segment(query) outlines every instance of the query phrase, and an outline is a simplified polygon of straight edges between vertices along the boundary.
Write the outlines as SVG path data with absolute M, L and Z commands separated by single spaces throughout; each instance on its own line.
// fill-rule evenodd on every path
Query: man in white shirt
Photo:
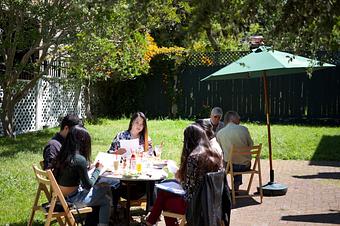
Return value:
M 240 125 L 240 117 L 238 113 L 234 111 L 228 111 L 225 116 L 224 121 L 226 126 L 219 131 L 216 135 L 216 139 L 222 148 L 224 155 L 224 161 L 229 161 L 228 154 L 231 150 L 232 146 L 238 147 L 253 146 L 253 141 L 248 130 L 245 126 Z M 233 155 L 233 171 L 238 172 L 246 171 L 250 169 L 251 161 L 251 155 Z M 242 175 L 238 175 L 234 177 L 234 182 L 235 190 L 237 191 L 242 183 Z

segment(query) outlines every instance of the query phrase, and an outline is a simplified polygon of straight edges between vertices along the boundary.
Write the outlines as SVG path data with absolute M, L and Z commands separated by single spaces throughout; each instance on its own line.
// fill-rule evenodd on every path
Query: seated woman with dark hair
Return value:
M 121 147 L 120 145 L 120 141 L 123 140 L 139 139 L 139 145 L 141 145 L 144 149 L 144 151 L 151 151 L 152 149 L 152 142 L 150 138 L 148 137 L 147 120 L 143 112 L 136 112 L 131 117 L 128 129 L 117 134 L 114 138 L 110 147 L 108 151 L 108 153 L 120 154 L 124 154 L 127 150 L 126 149 Z
M 120 146 L 120 141 L 124 140 L 139 139 L 139 145 L 143 147 L 144 151 L 148 151 L 152 154 L 152 140 L 148 137 L 147 120 L 143 112 L 137 112 L 132 115 L 129 123 L 128 130 L 123 131 L 119 133 L 115 136 L 109 149 L 107 153 L 118 154 L 125 154 L 128 150 Z M 141 181 L 135 184 L 137 185 L 132 186 L 131 190 L 133 190 L 130 199 L 135 200 L 142 198 L 146 193 L 146 183 Z M 120 196 L 127 199 L 127 186 L 121 185 L 118 191 L 118 196 L 114 195 L 114 206 L 118 200 Z
M 191 124 L 184 131 L 184 140 L 181 158 L 181 161 L 179 169 L 176 174 L 176 178 L 181 184 L 185 192 L 184 197 L 179 195 L 162 190 L 158 190 L 157 198 L 154 204 L 151 212 L 146 221 L 146 225 L 152 225 L 156 223 L 160 215 L 163 210 L 174 212 L 174 213 L 185 214 L 187 204 L 193 196 L 201 187 L 203 183 L 205 174 L 209 172 L 215 172 L 221 170 L 222 161 L 221 156 L 214 151 L 211 146 L 208 138 L 204 130 L 199 125 Z M 176 219 L 165 217 L 166 226 L 173 225 L 177 225 Z
M 89 179 L 88 168 L 90 162 L 91 150 L 91 138 L 86 129 L 79 126 L 73 126 L 66 138 L 65 142 L 62 146 L 60 153 L 54 163 L 53 172 L 61 190 L 67 201 L 74 203 L 77 207 L 92 206 L 99 206 L 99 226 L 108 225 L 111 211 L 112 198 L 111 197 L 111 190 L 110 186 L 94 186 L 99 176 L 100 171 L 103 166 L 99 162 L 94 166 L 96 167 Z

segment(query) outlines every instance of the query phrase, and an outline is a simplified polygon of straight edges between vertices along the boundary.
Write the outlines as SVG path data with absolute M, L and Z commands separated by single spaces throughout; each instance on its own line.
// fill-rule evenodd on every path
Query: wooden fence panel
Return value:
M 277 120 L 315 118 L 327 118 L 340 119 L 339 105 L 340 97 L 340 67 L 323 70 L 314 72 L 311 78 L 305 73 L 268 77 L 268 89 L 271 118 Z M 183 117 L 190 117 L 201 114 L 203 108 L 211 108 L 215 106 L 221 106 L 224 111 L 231 110 L 236 110 L 244 117 L 253 120 L 264 120 L 264 106 L 263 83 L 262 79 L 245 79 L 214 81 L 206 81 L 200 82 L 201 79 L 218 70 L 220 67 L 213 67 L 188 67 L 183 73 L 180 78 L 185 80 L 183 87 L 183 96 L 186 100 L 184 106 Z
M 115 108 L 122 109 L 117 113 L 122 113 L 137 109 L 146 112 L 149 117 L 157 117 L 180 116 L 186 118 L 193 118 L 208 117 L 211 107 L 220 106 L 224 111 L 233 110 L 238 111 L 244 119 L 265 121 L 263 82 L 262 78 L 212 81 L 200 81 L 202 79 L 248 53 L 249 52 L 230 52 L 228 53 L 199 53 L 191 55 L 177 72 L 173 72 L 173 61 L 167 65 L 163 62 L 158 66 L 153 64 L 150 75 L 140 77 L 133 81 L 125 81 L 113 88 L 117 90 L 102 100 L 107 100 L 103 106 L 107 106 L 107 102 L 114 107 L 110 112 L 114 112 Z M 315 119 L 328 118 L 340 121 L 340 53 L 332 55 L 330 63 L 338 65 L 337 67 L 314 72 L 311 78 L 305 73 L 280 76 L 268 77 L 268 90 L 270 102 L 271 121 L 279 120 L 300 119 Z M 174 97 L 178 110 L 176 115 L 172 110 L 172 106 Z M 131 95 L 130 91 L 135 92 L 138 90 L 139 94 Z M 178 83 L 175 90 L 170 89 L 176 85 L 176 80 Z M 123 109 L 125 105 L 129 109 Z M 100 112 L 108 112 L 104 110 Z

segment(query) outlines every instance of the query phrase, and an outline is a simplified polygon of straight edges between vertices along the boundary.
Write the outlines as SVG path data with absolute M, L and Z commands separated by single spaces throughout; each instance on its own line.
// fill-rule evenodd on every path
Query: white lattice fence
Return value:
M 61 118 L 68 113 L 75 113 L 79 115 L 83 115 L 82 103 L 82 96 L 80 92 L 80 87 L 65 88 L 64 86 L 57 82 L 48 82 L 44 80 L 40 80 L 35 87 L 29 92 L 27 96 L 20 101 L 15 107 L 14 120 L 14 127 L 16 134 L 24 133 L 29 131 L 33 131 L 41 129 L 46 126 L 51 127 L 58 126 Z M 0 134 L 3 134 L 2 126 L 0 121 Z M 0 94 L 1 92 L 1 86 L 0 88 Z
M 17 133 L 24 133 L 28 131 L 32 131 L 35 130 L 36 124 L 36 103 L 35 99 L 36 95 L 36 88 L 30 91 L 19 103 L 15 105 L 14 120 L 14 131 Z
M 78 106 L 78 99 L 82 100 L 78 97 L 80 87 L 76 87 L 71 89 L 70 88 L 66 88 L 61 85 L 57 83 L 50 83 L 43 80 L 42 85 L 43 89 L 41 97 L 39 101 L 42 105 L 41 110 L 40 125 L 49 127 L 58 125 L 60 118 L 67 114 L 72 112 L 81 115 L 81 110 Z

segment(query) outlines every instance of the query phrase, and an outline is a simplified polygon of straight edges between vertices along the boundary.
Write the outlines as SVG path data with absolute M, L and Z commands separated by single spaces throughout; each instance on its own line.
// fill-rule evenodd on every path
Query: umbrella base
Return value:
M 278 183 L 272 182 L 268 182 L 266 185 L 262 186 L 263 194 L 265 196 L 282 196 L 286 194 L 288 189 L 289 188 L 285 185 Z M 259 191 L 259 188 L 258 189 Z

